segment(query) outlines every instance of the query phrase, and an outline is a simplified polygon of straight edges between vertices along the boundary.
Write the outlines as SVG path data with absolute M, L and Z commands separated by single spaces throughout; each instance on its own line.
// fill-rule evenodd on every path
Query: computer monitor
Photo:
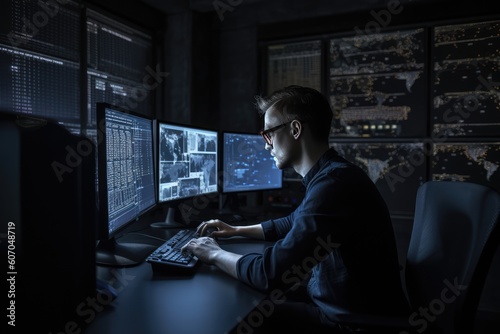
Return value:
M 179 227 L 189 223 L 189 216 L 201 210 L 209 203 L 210 199 L 218 195 L 218 132 L 213 130 L 167 122 L 158 120 L 157 125 L 157 154 L 158 184 L 157 191 L 158 203 L 165 203 L 169 205 L 165 221 L 154 223 L 150 226 L 158 228 Z M 183 222 L 176 222 L 175 216 L 176 208 L 183 203 L 185 204 L 181 209 Z M 184 201 L 190 198 L 199 198 L 193 201 L 191 206 Z
M 97 162 L 99 214 L 98 235 L 99 243 L 96 255 L 96 261 L 100 264 L 124 266 L 137 264 L 141 262 L 144 254 L 141 249 L 154 247 L 150 245 L 118 243 L 115 237 L 129 225 L 137 221 L 140 216 L 156 205 L 154 154 L 153 120 L 149 118 L 106 103 L 97 103 L 98 163 Z
M 96 287 L 95 234 L 97 215 L 95 192 L 95 147 L 92 141 L 83 136 L 71 134 L 69 130 L 53 119 L 28 116 L 14 113 L 10 110 L 2 111 L 0 106 L 0 221 L 3 227 L 0 248 L 10 264 L 6 274 L 10 285 L 7 319 L 19 333 L 29 332 L 29 325 L 36 322 L 37 332 L 46 333 L 60 333 L 72 319 L 73 329 L 85 325 L 83 317 L 75 317 L 75 311 L 90 297 L 94 296 Z
M 223 158 L 222 173 L 223 177 L 222 188 L 222 194 L 237 193 L 251 191 L 273 190 L 282 188 L 283 178 L 283 171 L 277 168 L 275 162 L 269 152 L 265 148 L 265 143 L 262 137 L 258 134 L 237 132 L 223 132 Z

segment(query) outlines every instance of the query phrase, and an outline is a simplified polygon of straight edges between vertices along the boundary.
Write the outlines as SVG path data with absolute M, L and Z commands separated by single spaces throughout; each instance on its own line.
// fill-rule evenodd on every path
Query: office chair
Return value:
M 484 283 L 500 239 L 500 227 L 498 223 L 500 212 L 500 193 L 489 187 L 468 182 L 442 181 L 428 181 L 418 189 L 416 203 L 414 221 L 408 249 L 404 274 L 407 296 L 412 310 L 410 316 L 403 318 L 380 317 L 374 316 L 358 317 L 361 327 L 367 326 L 367 333 L 391 333 L 404 334 L 411 333 L 472 334 L 474 330 L 475 318 Z
M 443 334 L 473 333 L 475 316 L 483 288 L 489 269 L 500 239 L 500 229 L 498 225 L 500 210 L 500 194 L 490 187 L 467 182 L 441 181 L 429 181 L 418 188 L 414 222 L 407 255 L 405 274 L 407 292 L 411 307 L 420 313 L 424 307 L 428 309 L 429 316 L 419 318 L 418 331 L 429 329 Z

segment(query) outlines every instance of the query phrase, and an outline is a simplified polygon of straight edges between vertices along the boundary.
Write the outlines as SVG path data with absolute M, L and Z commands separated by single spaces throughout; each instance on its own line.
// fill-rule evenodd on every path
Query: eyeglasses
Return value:
M 294 121 L 296 119 L 292 120 L 269 129 L 260 131 L 260 133 L 264 139 L 266 143 L 270 146 L 273 146 L 273 142 L 271 134 L 272 133 L 284 127 L 288 124 Z

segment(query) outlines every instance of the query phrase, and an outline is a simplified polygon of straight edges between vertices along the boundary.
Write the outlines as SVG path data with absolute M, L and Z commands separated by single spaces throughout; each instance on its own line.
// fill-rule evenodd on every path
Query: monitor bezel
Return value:
M 107 153 L 106 136 L 106 109 L 112 109 L 121 113 L 135 117 L 141 118 L 150 122 L 152 136 L 151 141 L 153 164 L 153 178 L 155 190 L 157 185 L 156 172 L 154 126 L 154 120 L 152 117 L 126 109 L 110 103 L 98 102 L 96 105 L 97 142 L 97 152 L 98 160 L 96 165 L 98 178 L 98 207 L 99 211 L 98 220 L 97 236 L 98 240 L 108 241 L 112 239 L 124 231 L 128 227 L 137 221 L 141 216 L 155 208 L 158 202 L 156 191 L 154 191 L 154 202 L 136 214 L 130 219 L 115 230 L 111 232 L 109 230 L 109 206 L 107 192 L 107 168 L 101 167 L 107 167 L 106 160 Z M 100 186 L 104 183 L 104 187 Z
M 265 151 L 265 142 L 261 135 L 257 133 L 242 131 L 234 131 L 226 130 L 221 132 L 221 141 L 220 145 L 221 155 L 221 168 L 220 166 L 222 178 L 220 185 L 220 193 L 226 195 L 241 193 L 260 192 L 270 191 L 283 189 L 284 183 L 284 173 L 283 169 L 279 169 L 281 173 L 281 179 L 280 186 L 274 187 L 269 187 L 250 189 L 242 189 L 232 190 L 228 191 L 225 187 L 225 175 L 227 175 L 224 162 L 225 162 L 225 136 L 229 134 L 230 135 L 239 135 L 248 136 L 246 135 L 256 136 L 256 138 L 262 140 L 262 146 Z

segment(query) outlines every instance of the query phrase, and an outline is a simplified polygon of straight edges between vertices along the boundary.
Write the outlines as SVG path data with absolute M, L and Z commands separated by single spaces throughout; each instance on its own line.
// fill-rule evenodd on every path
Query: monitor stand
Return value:
M 219 196 L 219 202 L 218 209 L 213 212 L 212 213 L 214 219 L 219 219 L 227 223 L 231 224 L 244 219 L 245 218 L 239 215 L 241 211 L 239 200 L 236 194 L 226 194 L 224 199 L 221 193 Z
M 230 193 L 232 194 L 227 194 L 223 196 L 221 193 L 219 196 L 219 205 L 218 210 L 214 213 L 222 215 L 227 215 L 232 214 L 236 212 L 239 212 L 240 206 L 237 194 L 234 194 Z M 222 197 L 226 197 L 225 199 Z
M 175 221 L 175 210 L 177 210 L 173 207 L 171 205 L 168 209 L 165 220 L 161 222 L 154 222 L 149 225 L 153 228 L 160 228 L 164 229 L 169 228 L 186 228 L 186 225 L 179 223 Z
M 100 265 L 122 267 L 134 266 L 142 263 L 147 256 L 155 249 L 155 246 L 141 243 L 118 243 L 113 236 L 110 240 L 101 240 L 97 246 L 96 251 L 96 264 Z

